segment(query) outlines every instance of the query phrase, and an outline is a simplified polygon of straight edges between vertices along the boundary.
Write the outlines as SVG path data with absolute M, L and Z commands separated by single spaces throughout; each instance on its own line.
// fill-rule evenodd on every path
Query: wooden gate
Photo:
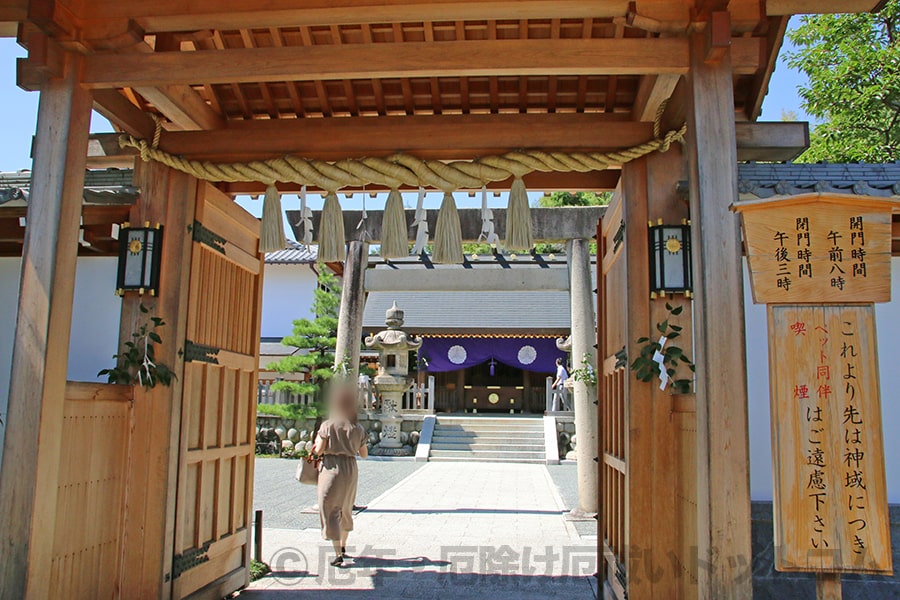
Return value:
M 600 570 L 605 598 L 641 600 L 696 598 L 697 574 L 697 480 L 695 403 L 693 393 L 673 394 L 671 389 L 659 390 L 659 381 L 639 382 L 629 368 L 645 345 L 637 340 L 661 335 L 656 325 L 668 320 L 682 328 L 677 344 L 687 355 L 691 354 L 691 301 L 683 295 L 652 299 L 650 294 L 648 221 L 678 223 L 687 216 L 685 205 L 678 200 L 673 183 L 679 180 L 683 167 L 678 149 L 665 154 L 655 154 L 630 162 L 623 169 L 622 180 L 598 230 L 598 347 L 602 376 L 598 386 L 601 504 L 598 544 L 603 557 Z M 680 307 L 679 316 L 670 315 L 667 306 Z
M 248 584 L 250 553 L 256 402 L 262 274 L 262 258 L 258 252 L 259 222 L 209 184 L 200 184 L 196 201 L 185 354 L 172 581 L 172 598 L 220 598 Z
M 604 583 L 604 597 L 624 598 L 626 594 L 626 483 L 627 477 L 626 446 L 627 416 L 625 408 L 627 362 L 622 358 L 626 348 L 625 326 L 621 311 L 626 301 L 626 272 L 624 254 L 624 223 L 621 196 L 617 194 L 617 198 L 610 206 L 601 221 L 598 233 L 597 263 L 598 275 L 598 345 L 601 375 L 598 387 L 599 401 L 600 486 L 599 551 L 603 557 L 599 564 L 599 572 Z

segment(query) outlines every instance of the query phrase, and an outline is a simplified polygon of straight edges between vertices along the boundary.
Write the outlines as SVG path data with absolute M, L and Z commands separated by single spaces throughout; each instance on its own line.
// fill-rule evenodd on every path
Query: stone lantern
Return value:
M 382 439 L 372 450 L 372 454 L 399 456 L 411 454 L 411 449 L 403 446 L 400 439 L 402 419 L 400 413 L 403 393 L 409 389 L 413 381 L 409 374 L 409 351 L 418 349 L 422 344 L 421 338 L 410 338 L 401 328 L 404 321 L 404 313 L 394 302 L 391 308 L 386 311 L 386 321 L 387 329 L 365 339 L 365 347 L 379 350 L 379 363 L 378 372 L 374 380 L 374 386 L 383 398 L 380 419 L 382 423 Z

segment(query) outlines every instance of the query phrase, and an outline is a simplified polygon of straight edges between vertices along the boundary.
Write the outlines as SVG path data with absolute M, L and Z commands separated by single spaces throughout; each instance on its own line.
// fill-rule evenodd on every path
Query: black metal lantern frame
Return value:
M 126 292 L 135 291 L 141 294 L 157 295 L 159 291 L 163 226 L 159 224 L 151 227 L 148 221 L 143 228 L 130 227 L 127 222 L 121 226 L 119 234 L 119 254 L 117 284 L 117 294 L 122 295 Z
M 649 229 L 650 289 L 652 298 L 658 296 L 664 297 L 666 294 L 683 293 L 687 296 L 691 296 L 692 286 L 691 241 L 691 227 L 687 222 L 680 225 L 651 225 Z

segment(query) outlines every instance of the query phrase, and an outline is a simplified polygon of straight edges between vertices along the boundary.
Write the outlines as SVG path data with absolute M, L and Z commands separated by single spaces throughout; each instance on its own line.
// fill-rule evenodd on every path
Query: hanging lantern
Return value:
M 682 225 L 663 225 L 660 220 L 657 225 L 651 225 L 649 229 L 650 289 L 652 298 L 663 297 L 668 293 L 683 293 L 687 296 L 691 296 L 692 284 L 691 249 L 690 243 L 691 231 L 689 223 L 685 221 Z
M 152 228 L 147 221 L 142 228 L 131 228 L 128 223 L 124 223 L 120 229 L 119 238 L 119 254 L 117 284 L 117 294 L 122 295 L 128 291 L 136 291 L 140 294 L 148 293 L 155 296 L 159 291 L 162 235 L 163 228 L 159 223 Z

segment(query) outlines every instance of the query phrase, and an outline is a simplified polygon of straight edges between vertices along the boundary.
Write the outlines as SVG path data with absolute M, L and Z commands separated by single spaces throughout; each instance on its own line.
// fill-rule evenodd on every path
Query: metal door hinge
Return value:
M 177 579 L 181 574 L 210 560 L 208 554 L 210 543 L 206 542 L 202 547 L 188 550 L 181 554 L 174 554 L 172 568 L 172 579 Z
M 184 349 L 184 358 L 185 362 L 204 362 L 212 364 L 219 364 L 218 360 L 216 357 L 221 350 L 218 348 L 194 343 L 186 339 Z
M 225 254 L 225 249 L 224 245 L 228 240 L 207 228 L 200 222 L 195 220 L 192 231 L 192 239 L 197 242 L 204 244 L 220 253 Z

